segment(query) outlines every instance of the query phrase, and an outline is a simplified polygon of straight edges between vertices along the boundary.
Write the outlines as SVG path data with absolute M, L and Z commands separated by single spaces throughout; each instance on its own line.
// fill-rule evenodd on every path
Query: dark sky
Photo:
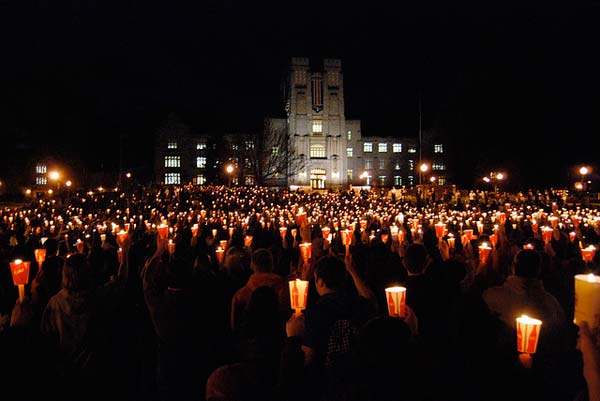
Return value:
M 493 168 L 505 168 L 511 178 L 525 186 L 567 186 L 577 163 L 595 164 L 595 148 L 591 145 L 599 130 L 600 65 L 598 52 L 600 1 L 552 3 L 544 2 L 421 1 L 417 2 L 303 2 L 199 1 L 184 5 L 143 1 L 3 1 L 0 14 L 2 45 L 0 113 L 3 137 L 26 137 L 81 154 L 91 168 L 117 169 L 119 136 L 123 138 L 125 167 L 138 167 L 152 162 L 152 134 L 171 111 L 177 113 L 198 132 L 233 132 L 254 129 L 266 115 L 282 115 L 281 80 L 291 56 L 341 57 L 345 81 L 347 117 L 362 119 L 364 135 L 418 136 L 418 97 L 422 98 L 422 127 L 446 133 L 455 158 L 458 185 L 470 185 L 478 175 Z

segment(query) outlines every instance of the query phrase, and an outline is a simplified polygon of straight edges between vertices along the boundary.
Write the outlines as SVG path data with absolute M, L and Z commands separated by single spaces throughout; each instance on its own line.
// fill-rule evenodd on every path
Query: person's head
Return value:
M 251 260 L 251 267 L 253 272 L 258 273 L 271 273 L 273 270 L 274 261 L 273 263 L 273 256 L 270 250 L 263 248 L 259 248 L 252 253 Z
M 330 255 L 326 255 L 317 260 L 314 269 L 314 275 L 316 288 L 320 295 L 328 290 L 337 290 L 341 288 L 345 279 L 346 269 L 343 260 L 335 256 Z
M 403 264 L 404 266 L 410 274 L 420 274 L 424 272 L 426 267 L 427 259 L 427 250 L 423 244 L 417 243 L 412 243 L 407 247 L 405 251 L 405 255 L 403 259 Z
M 65 259 L 62 271 L 62 287 L 70 292 L 86 291 L 92 289 L 93 285 L 93 272 L 86 255 L 77 253 L 78 254 L 71 254 Z
M 525 278 L 538 278 L 540 274 L 541 270 L 541 259 L 540 255 L 537 251 L 529 249 L 523 249 L 518 252 L 515 256 L 513 263 L 514 275 Z
M 58 255 L 59 247 L 59 243 L 57 239 L 53 238 L 48 238 L 44 243 L 44 245 L 43 245 L 46 250 L 46 255 L 49 256 L 54 256 Z

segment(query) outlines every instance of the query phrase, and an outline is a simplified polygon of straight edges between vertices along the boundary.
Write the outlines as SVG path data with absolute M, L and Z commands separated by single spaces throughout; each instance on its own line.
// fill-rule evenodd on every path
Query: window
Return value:
M 395 176 L 394 177 L 394 185 L 397 186 L 401 186 L 402 184 L 402 180 L 401 176 L 397 175 Z
M 197 143 L 196 149 L 199 150 L 205 150 L 206 148 L 207 147 L 205 142 L 201 142 Z
M 379 176 L 380 185 L 383 186 L 385 185 L 386 176 Z
M 353 131 L 349 130 L 347 132 L 347 140 L 352 140 L 352 132 Z
M 273 146 L 272 149 L 272 157 L 277 157 L 279 154 L 279 147 L 277 146 Z
M 174 185 L 180 184 L 180 174 L 178 173 L 165 173 L 165 184 L 169 185 L 170 183 L 171 185 L 176 184 Z
M 439 177 L 438 180 L 438 184 L 441 185 L 445 185 L 446 183 L 446 181 L 444 177 Z
M 379 160 L 379 169 L 381 170 L 385 169 L 385 160 Z
M 400 163 L 398 160 L 395 164 L 395 170 L 400 170 L 401 168 Z
M 170 149 L 177 149 L 178 147 L 178 145 L 176 141 L 174 140 L 169 140 L 167 144 L 167 148 Z
M 255 181 L 253 176 L 245 176 L 244 179 L 244 184 L 247 185 L 254 185 Z
M 35 168 L 35 172 L 38 174 L 46 174 L 47 172 L 47 166 L 44 164 L 37 164 Z
M 46 185 L 47 183 L 47 178 L 45 177 L 36 177 L 36 185 Z
M 348 169 L 347 172 L 347 176 L 349 181 L 352 181 L 353 179 L 353 171 L 352 169 Z
M 249 141 L 245 141 L 245 148 L 246 150 L 250 150 L 254 149 L 254 141 L 248 140 Z
M 446 166 L 444 164 L 440 163 L 433 163 L 432 166 L 432 170 L 439 171 L 441 171 L 446 170 Z
M 392 149 L 393 153 L 401 153 L 402 151 L 402 144 L 400 143 L 394 143 Z
M 348 147 L 347 150 L 347 157 L 351 157 L 349 158 L 353 157 L 353 149 L 352 147 Z
M 416 153 L 416 147 L 412 146 L 410 146 L 407 151 L 409 152 L 407 153 Z
M 408 160 L 409 168 L 410 171 L 414 171 L 414 164 L 415 164 L 414 160 Z
M 206 183 L 206 177 L 203 175 L 197 175 L 196 180 L 196 184 L 198 185 L 202 185 Z
M 231 147 L 233 151 L 238 151 L 239 149 L 239 148 L 238 144 L 232 144 L 232 146 Z
M 372 161 L 368 159 L 366 160 L 365 160 L 364 164 L 364 168 L 367 169 L 371 169 L 372 167 Z
M 312 125 L 312 132 L 315 133 L 322 133 L 323 131 L 323 129 L 322 120 L 313 120 Z
M 367 153 L 372 152 L 373 146 L 372 142 L 364 142 L 363 147 L 363 152 Z
M 443 145 L 441 144 L 435 144 L 434 147 L 434 153 L 443 153 Z
M 198 168 L 206 168 L 206 157 L 197 157 L 197 163 L 196 161 L 197 167 Z
M 166 156 L 165 159 L 165 167 L 180 167 L 180 156 Z
M 378 146 L 378 152 L 381 153 L 387 153 L 387 143 L 379 143 Z
M 310 157 L 311 159 L 320 158 L 326 158 L 325 151 L 325 147 L 322 145 L 311 145 L 310 150 Z

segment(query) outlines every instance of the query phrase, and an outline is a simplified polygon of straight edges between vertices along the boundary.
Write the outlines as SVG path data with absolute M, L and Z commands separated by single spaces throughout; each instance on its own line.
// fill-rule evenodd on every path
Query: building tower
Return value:
M 308 58 L 294 57 L 291 62 L 287 85 L 286 106 L 288 134 L 293 138 L 294 151 L 303 161 L 303 168 L 290 178 L 290 183 L 294 185 L 309 186 L 314 189 L 340 187 L 347 184 L 346 174 L 347 164 L 344 154 L 346 147 L 346 125 L 344 105 L 343 76 L 341 70 L 341 59 L 323 59 L 323 67 L 320 71 L 311 70 Z

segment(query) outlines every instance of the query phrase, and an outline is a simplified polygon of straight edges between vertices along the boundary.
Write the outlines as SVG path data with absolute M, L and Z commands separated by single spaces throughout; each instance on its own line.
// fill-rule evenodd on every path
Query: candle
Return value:
M 321 228 L 321 230 L 323 238 L 327 238 L 328 237 L 330 232 L 330 228 L 326 226 L 325 226 Z
M 388 239 L 388 234 L 381 234 L 381 239 L 384 244 L 387 243 Z
M 244 238 L 244 246 L 246 247 L 250 247 L 252 243 L 253 237 L 252 235 L 246 235 Z
M 464 231 L 463 232 L 467 241 L 471 241 L 473 238 L 473 229 L 464 229 Z
M 127 232 L 123 230 L 122 230 L 117 233 L 117 239 L 119 243 L 122 243 L 125 239 L 127 235 Z
M 553 230 L 552 228 L 547 226 L 543 226 L 542 229 L 542 236 L 543 240 L 545 243 L 549 243 L 551 241 L 552 237 Z
M 76 241 L 76 248 L 78 253 L 84 253 L 84 242 L 79 239 L 79 237 Z
M 585 248 L 581 249 L 582 259 L 586 262 L 592 262 L 593 259 L 595 254 L 596 248 L 592 245 L 590 245 Z
M 223 262 L 224 256 L 224 250 L 220 247 L 218 247 L 215 252 L 216 252 L 216 255 L 218 263 L 220 264 Z
M 478 247 L 479 251 L 479 262 L 480 264 L 484 264 L 486 262 L 490 252 L 492 248 L 485 242 L 484 242 Z
M 35 249 L 34 252 L 35 258 L 38 264 L 38 266 L 42 267 L 41 266 L 45 259 L 46 255 L 46 249 L 44 248 L 38 248 L 40 249 Z
M 450 233 L 449 232 L 447 240 L 450 249 L 454 249 L 455 247 L 455 239 L 454 234 Z
M 169 239 L 168 242 L 168 251 L 170 255 L 173 255 L 175 250 L 175 244 L 172 239 Z
M 306 309 L 308 289 L 309 282 L 304 280 L 296 279 L 294 280 L 290 280 L 289 283 L 290 299 L 291 307 L 295 312 L 297 314 L 302 313 L 299 311 Z
M 227 247 L 227 240 L 220 240 L 219 243 L 220 247 L 224 249 L 224 251 Z
M 578 324 L 583 321 L 587 321 L 591 329 L 598 327 L 600 322 L 600 276 L 592 274 L 579 274 L 574 276 L 575 284 L 575 295 L 574 318 L 574 323 Z
M 123 251 L 121 247 L 119 247 L 117 251 L 118 260 L 119 264 L 122 264 L 123 262 L 123 258 L 122 253 Z
M 399 286 L 394 286 L 392 287 L 385 288 L 386 298 L 387 298 L 388 312 L 389 316 L 394 317 L 405 317 L 405 311 L 406 289 L 407 288 Z
M 217 229 L 213 229 L 211 230 L 212 234 L 212 237 L 215 238 L 217 237 Z
M 542 321 L 537 319 L 531 318 L 525 314 L 520 317 L 516 318 L 517 349 L 517 351 L 521 353 L 532 354 L 536 352 L 537 345 L 541 328 Z
M 161 239 L 166 239 L 168 235 L 168 225 L 161 223 L 158 227 L 158 233 Z
M 534 250 L 534 245 L 530 243 L 527 243 L 523 245 L 523 249 L 530 250 Z
M 232 238 L 234 233 L 234 227 L 229 227 L 228 230 L 229 237 Z
M 497 240 L 498 238 L 496 234 L 491 234 L 489 237 L 493 247 L 496 247 L 497 243 Z
M 280 227 L 279 230 L 280 235 L 282 239 L 282 240 L 286 240 L 285 239 L 287 232 L 287 227 Z
M 312 244 L 307 242 L 306 242 L 299 245 L 301 254 L 305 263 L 307 263 L 311 256 L 312 252 Z
M 29 274 L 30 262 L 19 259 L 14 259 L 10 264 L 11 273 L 14 285 L 18 286 L 19 294 L 19 301 L 22 303 L 25 295 L 25 286 L 28 282 Z
M 196 223 L 194 224 L 193 224 L 191 228 L 193 238 L 194 237 L 196 237 L 198 233 L 198 224 Z
M 570 231 L 568 235 L 569 235 L 569 240 L 572 242 L 574 242 L 576 238 L 577 235 L 575 231 Z
M 551 225 L 551 227 L 556 228 L 558 223 L 558 217 L 556 216 L 549 216 L 548 219 L 550 221 Z
M 439 222 L 435 224 L 435 228 L 436 236 L 440 239 L 442 238 L 444 234 L 444 230 L 446 225 L 443 222 Z

